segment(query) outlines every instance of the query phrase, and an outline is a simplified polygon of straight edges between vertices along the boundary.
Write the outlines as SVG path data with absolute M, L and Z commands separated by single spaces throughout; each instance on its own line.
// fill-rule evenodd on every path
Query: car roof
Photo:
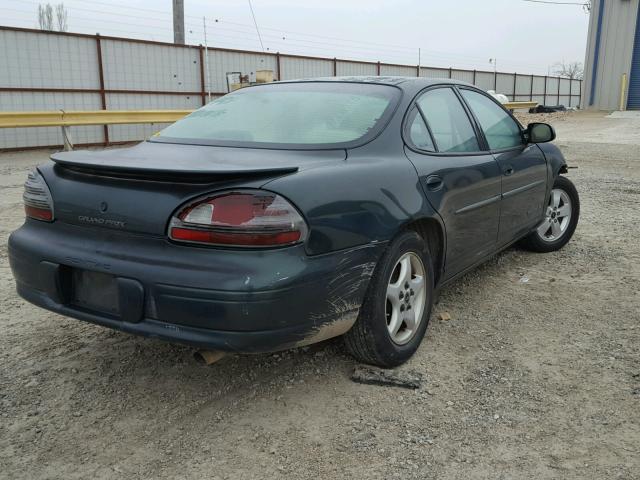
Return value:
M 438 84 L 439 85 L 445 84 L 473 86 L 471 83 L 445 78 L 417 77 L 393 76 L 333 76 L 331 77 L 315 77 L 281 81 L 276 83 L 292 83 L 315 82 L 359 83 L 390 85 L 398 87 L 404 90 L 420 90 L 429 86 Z

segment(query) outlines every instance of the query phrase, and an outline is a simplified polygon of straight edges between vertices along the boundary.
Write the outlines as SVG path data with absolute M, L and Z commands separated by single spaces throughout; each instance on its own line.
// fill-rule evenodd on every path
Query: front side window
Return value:
M 161 131 L 152 141 L 166 141 L 174 143 L 197 143 L 223 145 L 227 144 L 249 146 L 256 144 L 268 146 L 276 144 L 308 147 L 349 143 L 374 134 L 384 126 L 382 121 L 391 114 L 400 96 L 399 89 L 386 85 L 326 82 L 303 82 L 266 85 L 246 88 L 220 98 Z
M 451 88 L 438 88 L 427 92 L 420 97 L 417 102 L 424 115 L 433 135 L 438 152 L 478 152 L 480 148 L 474 130 L 466 113 L 458 98 Z
M 520 128 L 512 118 L 501 108 L 494 102 L 484 95 L 474 91 L 462 89 L 462 94 L 476 117 L 483 131 L 488 144 L 491 150 L 497 150 L 515 147 L 523 144 L 523 141 Z

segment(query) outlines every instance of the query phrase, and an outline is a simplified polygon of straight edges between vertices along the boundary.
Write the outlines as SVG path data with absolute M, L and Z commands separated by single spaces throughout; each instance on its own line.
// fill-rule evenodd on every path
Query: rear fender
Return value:
M 304 215 L 310 229 L 306 250 L 310 256 L 372 243 L 387 242 L 410 223 L 420 219 L 433 218 L 439 221 L 439 217 L 425 198 L 416 172 L 412 164 L 403 156 L 380 156 L 350 151 L 348 160 L 327 168 L 310 169 L 272 180 L 262 187 L 273 191 L 292 201 Z

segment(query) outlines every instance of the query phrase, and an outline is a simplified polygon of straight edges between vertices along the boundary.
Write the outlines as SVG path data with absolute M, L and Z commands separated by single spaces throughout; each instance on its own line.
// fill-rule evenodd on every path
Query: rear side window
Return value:
M 463 89 L 462 94 L 476 117 L 483 131 L 490 148 L 490 149 L 495 150 L 510 148 L 522 145 L 523 141 L 520 128 L 512 118 L 500 107 L 490 99 L 480 93 L 469 90 Z
M 408 134 L 412 144 L 418 149 L 433 152 L 435 149 L 432 139 L 424 120 L 418 110 L 416 109 L 411 113 L 408 130 Z M 414 118 L 411 120 L 411 116 Z
M 417 103 L 424 114 L 433 135 L 438 152 L 478 152 L 480 148 L 474 130 L 464 109 L 458 98 L 450 88 L 439 88 L 427 92 L 418 99 Z

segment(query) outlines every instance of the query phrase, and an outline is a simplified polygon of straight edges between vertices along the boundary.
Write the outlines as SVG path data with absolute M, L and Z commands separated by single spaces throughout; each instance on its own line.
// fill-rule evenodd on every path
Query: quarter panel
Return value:
M 392 154 L 386 149 L 372 147 L 350 150 L 346 161 L 334 165 L 304 171 L 268 182 L 263 188 L 275 191 L 290 199 L 301 211 L 309 224 L 310 232 L 307 244 L 307 253 L 314 255 L 368 243 L 389 241 L 407 223 L 414 219 L 437 216 L 423 195 L 416 172 L 411 163 L 402 155 Z

